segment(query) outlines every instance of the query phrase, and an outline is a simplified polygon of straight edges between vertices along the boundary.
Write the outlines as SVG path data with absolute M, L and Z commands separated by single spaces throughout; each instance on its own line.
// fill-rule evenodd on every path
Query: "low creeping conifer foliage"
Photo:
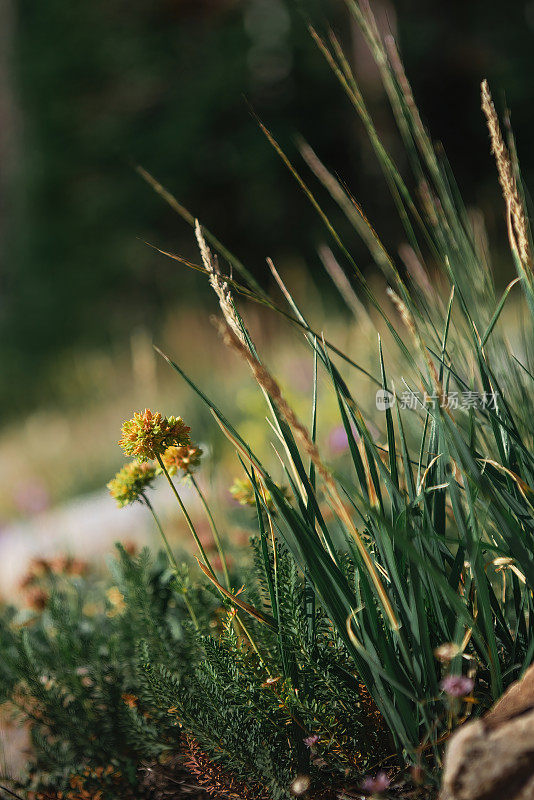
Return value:
M 153 563 L 147 550 L 135 558 L 121 548 L 118 560 L 112 566 L 114 583 L 87 574 L 75 576 L 50 564 L 29 576 L 27 589 L 30 600 L 37 585 L 46 600 L 31 611 L 4 608 L 0 624 L 0 698 L 17 722 L 26 722 L 33 750 L 26 777 L 10 781 L 13 791 L 22 791 L 27 798 L 66 798 L 138 798 L 138 768 L 143 758 L 156 758 L 178 742 L 175 721 L 162 710 L 150 706 L 145 698 L 144 677 L 139 668 L 138 642 L 142 638 L 161 664 L 185 671 L 196 658 L 193 637 L 184 621 L 184 606 L 179 593 L 169 584 L 180 579 L 170 573 L 163 558 Z M 207 620 L 215 603 L 206 593 L 195 598 L 198 620 Z M 187 577 L 183 575 L 182 591 L 187 591 Z
M 123 781 L 136 796 L 181 797 L 188 789 L 217 797 L 279 800 L 368 795 L 431 798 L 436 795 L 444 746 L 455 726 L 487 709 L 533 661 L 534 507 L 534 278 L 531 234 L 513 139 L 506 142 L 486 83 L 481 98 L 502 191 L 514 278 L 500 294 L 496 289 L 482 229 L 465 210 L 446 160 L 438 155 L 418 112 L 393 39 L 382 36 L 367 3 L 346 2 L 376 60 L 412 171 L 405 177 L 378 134 L 350 64 L 334 34 L 310 33 L 367 132 L 405 231 L 405 243 L 393 255 L 343 185 L 304 142 L 299 148 L 305 166 L 320 185 L 317 191 L 262 124 L 261 129 L 316 210 L 334 249 L 320 248 L 324 261 L 350 311 L 378 328 L 375 369 L 361 367 L 359 350 L 347 354 L 312 326 L 273 265 L 268 265 L 284 298 L 280 303 L 265 293 L 243 264 L 196 221 L 194 225 L 204 271 L 221 307 L 217 325 L 223 344 L 248 366 L 267 407 L 266 431 L 281 457 L 265 464 L 232 422 L 232 409 L 221 410 L 169 356 L 164 358 L 196 396 L 207 405 L 240 460 L 243 472 L 232 492 L 253 524 L 249 564 L 236 569 L 228 558 L 232 532 L 225 538 L 198 479 L 201 453 L 182 419 L 147 410 L 124 423 L 120 445 L 137 466 L 127 465 L 108 486 L 119 506 L 139 499 L 152 514 L 167 553 L 165 571 L 122 554 L 115 570 L 118 577 L 99 625 L 92 623 L 77 592 L 46 589 L 33 624 L 18 628 L 15 612 L 7 612 L 3 628 L 3 693 L 30 719 L 35 757 L 28 784 L 55 797 L 82 797 L 80 780 L 102 778 L 94 797 L 122 796 L 112 781 Z M 298 417 L 253 341 L 237 303 L 238 296 L 263 305 L 305 334 L 314 377 L 307 425 Z M 166 480 L 198 550 L 199 570 L 179 567 L 147 492 L 155 479 Z M 334 395 L 348 448 L 345 469 L 326 463 L 322 447 L 321 374 Z M 341 236 L 331 221 L 335 205 L 367 247 L 383 281 L 383 291 L 373 289 L 353 258 L 350 237 Z M 184 480 L 196 492 L 213 537 L 208 547 L 199 535 L 182 496 Z M 191 224 L 193 217 L 145 171 L 139 173 Z M 513 302 L 523 336 L 505 336 L 504 315 Z M 372 421 L 358 390 L 365 383 L 377 396 Z M 90 667 L 85 686 L 75 670 Z M 276 480 L 282 460 L 283 486 Z
M 114 584 L 88 576 L 76 579 L 52 573 L 37 581 L 47 592 L 46 604 L 26 618 L 14 609 L 5 611 L 0 629 L 2 694 L 17 719 L 27 719 L 34 753 L 25 782 L 12 783 L 13 788 L 26 791 L 31 798 L 77 798 L 154 797 L 176 785 L 194 788 L 199 799 L 210 794 L 232 797 L 238 789 L 250 797 L 289 797 L 288 787 L 301 772 L 321 783 L 338 785 L 349 772 L 354 780 L 380 752 L 385 755 L 387 736 L 380 715 L 364 687 L 351 681 L 346 650 L 318 609 L 313 642 L 302 610 L 304 585 L 292 558 L 283 547 L 277 549 L 277 575 L 285 588 L 278 612 L 285 625 L 282 637 L 256 618 L 248 619 L 245 639 L 230 601 L 220 602 L 209 589 L 192 588 L 185 567 L 177 571 L 152 563 L 147 550 L 135 558 L 121 548 L 118 560 L 111 565 Z M 270 552 L 270 575 L 266 572 L 260 540 L 251 543 L 255 563 L 246 571 L 247 601 L 270 613 L 269 586 L 273 580 L 274 552 Z M 186 593 L 195 610 L 194 623 L 181 599 Z M 285 662 L 289 663 L 293 678 L 284 678 Z

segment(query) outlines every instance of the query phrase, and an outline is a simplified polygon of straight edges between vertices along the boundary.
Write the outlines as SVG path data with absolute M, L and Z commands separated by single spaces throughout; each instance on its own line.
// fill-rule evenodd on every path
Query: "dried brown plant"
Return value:
M 532 271 L 533 262 L 528 229 L 528 222 L 523 203 L 518 187 L 510 154 L 503 138 L 498 118 L 487 81 L 485 79 L 481 85 L 481 106 L 486 118 L 490 135 L 492 152 L 495 157 L 500 183 L 507 208 L 509 220 L 509 236 L 512 249 L 516 251 L 524 268 Z

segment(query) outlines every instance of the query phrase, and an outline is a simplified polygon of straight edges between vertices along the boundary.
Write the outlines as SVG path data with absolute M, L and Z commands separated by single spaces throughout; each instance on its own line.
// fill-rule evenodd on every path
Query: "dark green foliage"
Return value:
M 0 645 L 3 655 L 0 671 L 1 698 L 11 702 L 19 719 L 29 721 L 33 752 L 27 787 L 39 791 L 65 791 L 80 779 L 88 783 L 100 776 L 105 797 L 123 796 L 119 792 L 136 792 L 139 763 L 182 751 L 184 731 L 232 779 L 267 790 L 274 799 L 289 797 L 289 786 L 296 776 L 306 770 L 319 785 L 357 777 L 380 750 L 381 723 L 364 690 L 351 674 L 347 651 L 321 610 L 316 610 L 313 642 L 309 640 L 304 607 L 304 581 L 290 553 L 278 542 L 275 559 L 271 541 L 265 549 L 253 541 L 254 565 L 244 573 L 246 601 L 269 613 L 268 582 L 274 580 L 279 588 L 277 606 L 278 631 L 273 631 L 256 619 L 235 615 L 224 598 L 192 586 L 185 570 L 176 575 L 159 561 L 153 565 L 146 549 L 135 559 L 119 547 L 119 558 L 110 564 L 115 584 L 87 578 L 49 577 L 42 586 L 51 593 L 44 610 L 25 620 L 15 609 L 7 609 L 0 622 Z M 185 591 L 194 610 L 198 630 L 180 603 Z M 311 749 L 303 741 L 311 734 L 320 737 Z
M 298 774 L 309 773 L 318 785 L 345 780 L 355 780 L 372 760 L 384 753 L 387 742 L 383 725 L 366 692 L 351 673 L 348 653 L 321 609 L 314 618 L 315 637 L 310 643 L 305 613 L 304 580 L 293 558 L 283 545 L 276 543 L 276 563 L 271 542 L 264 551 L 259 540 L 253 540 L 254 567 L 245 577 L 244 599 L 256 607 L 272 613 L 268 585 L 274 582 L 279 586 L 277 612 L 278 630 L 274 631 L 252 617 L 243 618 L 252 646 L 237 617 L 231 612 L 226 616 L 219 638 L 199 633 L 197 642 L 203 653 L 195 670 L 181 678 L 161 665 L 147 647 L 145 669 L 150 690 L 149 703 L 171 707 L 179 720 L 212 759 L 245 783 L 251 782 L 268 787 L 273 798 L 289 797 L 289 785 Z M 311 736 L 320 737 L 311 749 L 303 741 Z
M 161 560 L 154 564 L 145 550 L 135 559 L 121 549 L 119 559 L 113 566 L 116 584 L 85 578 L 50 577 L 42 587 L 51 593 L 43 611 L 27 619 L 13 609 L 8 609 L 0 620 L 0 688 L 3 700 L 9 700 L 18 713 L 29 720 L 34 753 L 31 772 L 38 789 L 49 785 L 56 790 L 65 789 L 72 775 L 80 775 L 87 769 L 113 767 L 113 773 L 121 772 L 120 784 L 135 786 L 137 764 L 143 758 L 157 756 L 177 739 L 171 720 L 157 707 L 153 708 L 143 704 L 143 675 L 138 672 L 138 642 L 143 638 L 153 649 L 162 663 L 172 662 L 175 670 L 186 670 L 195 653 L 177 595 L 170 586 L 173 579 Z M 197 603 L 199 616 L 207 612 L 202 601 Z
M 173 367 L 208 406 L 235 447 L 250 481 L 256 506 L 257 536 L 251 543 L 253 564 L 224 588 L 206 566 L 209 589 L 193 589 L 188 569 L 153 572 L 145 552 L 137 562 L 122 553 L 114 569 L 119 592 L 99 614 L 87 617 L 76 584 L 54 588 L 45 612 L 25 630 L 14 630 L 11 618 L 4 625 L 5 693 L 17 702 L 25 689 L 30 703 L 38 779 L 66 780 L 90 752 L 93 761 L 108 755 L 128 780 L 140 757 L 157 757 L 167 751 L 193 754 L 202 786 L 219 792 L 235 780 L 251 797 L 289 798 L 292 779 L 301 774 L 311 781 L 312 793 L 358 781 L 363 770 L 381 762 L 394 767 L 415 769 L 436 787 L 443 743 L 462 718 L 485 711 L 533 661 L 532 586 L 534 582 L 532 319 L 534 312 L 532 236 L 520 201 L 522 190 L 512 142 L 509 153 L 501 146 L 499 167 L 509 209 L 516 208 L 509 230 L 513 265 L 517 271 L 517 308 L 524 315 L 524 342 L 502 335 L 502 317 L 509 290 L 498 301 L 483 248 L 480 247 L 447 165 L 438 154 L 415 109 L 390 40 L 384 40 L 367 5 L 345 0 L 375 58 L 413 171 L 408 181 L 382 143 L 351 66 L 334 35 L 315 39 L 368 134 L 418 265 L 407 275 L 360 214 L 335 176 L 312 160 L 310 165 L 354 225 L 390 285 L 393 306 L 384 303 L 359 269 L 349 245 L 346 245 L 310 188 L 266 128 L 263 129 L 290 174 L 297 179 L 380 327 L 376 376 L 360 368 L 379 398 L 396 382 L 425 396 L 405 410 L 399 393 L 389 396 L 396 409 L 377 407 L 375 436 L 366 423 L 358 386 L 353 387 L 339 369 L 359 366 L 310 327 L 290 292 L 284 291 L 289 313 L 273 304 L 253 288 L 243 291 L 288 317 L 304 332 L 315 366 L 310 434 L 284 400 L 280 387 L 260 359 L 243 321 L 219 284 L 227 323 L 225 342 L 247 360 L 267 402 L 271 425 L 291 489 L 291 496 L 276 483 L 269 467 L 263 464 L 218 407 L 168 358 Z M 345 472 L 333 474 L 314 445 L 320 421 L 317 402 L 318 370 L 322 367 L 337 401 L 348 444 Z M 491 395 L 491 404 L 459 408 L 450 404 L 454 393 Z M 461 698 L 446 679 L 463 675 Z M 496 138 L 498 123 L 486 98 L 490 129 Z M 503 161 L 507 159 L 507 183 L 502 179 Z

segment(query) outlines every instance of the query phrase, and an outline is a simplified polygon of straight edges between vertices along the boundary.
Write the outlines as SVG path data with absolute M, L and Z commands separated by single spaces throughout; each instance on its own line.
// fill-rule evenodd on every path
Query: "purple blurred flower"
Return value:
M 307 737 L 303 740 L 304 744 L 308 747 L 311 747 L 315 745 L 320 739 L 321 738 L 317 735 L 312 735 L 308 737 Z
M 440 684 L 441 689 L 447 694 L 452 697 L 463 697 L 469 694 L 472 690 L 474 686 L 474 682 L 472 678 L 460 675 L 451 675 L 444 677 Z
M 368 776 L 363 781 L 360 788 L 364 791 L 373 794 L 381 793 L 389 788 L 390 784 L 390 779 L 384 771 L 379 771 L 375 777 Z
M 339 425 L 333 428 L 332 428 L 328 436 L 328 444 L 332 452 L 336 454 L 339 454 L 347 450 L 349 446 L 347 434 L 343 425 Z M 358 442 L 360 438 L 355 426 L 351 423 L 351 428 L 354 438 Z

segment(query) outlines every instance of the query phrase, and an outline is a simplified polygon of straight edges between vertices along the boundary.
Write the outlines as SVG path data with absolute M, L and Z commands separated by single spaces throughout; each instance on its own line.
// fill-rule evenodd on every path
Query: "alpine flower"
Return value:
M 466 676 L 458 675 L 451 675 L 444 677 L 440 684 L 440 688 L 447 694 L 452 697 L 463 697 L 469 694 L 472 690 L 474 686 L 474 682 L 473 679 Z
M 390 779 L 384 771 L 380 771 L 373 777 L 369 776 L 365 778 L 360 787 L 364 791 L 373 794 L 378 794 L 387 790 L 390 785 Z
M 148 409 L 143 412 L 135 412 L 133 418 L 124 422 L 122 426 L 122 436 L 118 443 L 127 455 L 134 457 L 141 463 L 156 458 L 164 453 L 170 445 L 187 446 L 191 445 L 190 434 L 190 428 L 186 426 L 181 417 L 163 417 L 159 411 L 154 413 Z
M 162 456 L 162 460 L 165 467 L 170 475 L 174 475 L 180 471 L 185 474 L 190 474 L 197 469 L 200 464 L 202 454 L 202 450 L 198 447 L 190 443 L 185 445 L 172 445 L 166 449 Z
M 150 486 L 156 475 L 156 469 L 148 464 L 140 464 L 136 461 L 126 464 L 107 485 L 110 494 L 116 502 L 119 508 L 123 507 L 139 499 L 140 495 Z
M 236 478 L 229 490 L 234 499 L 241 505 L 255 507 L 256 503 L 254 488 L 252 483 L 248 477 L 246 478 Z M 269 512 L 275 513 L 275 505 L 271 493 L 266 489 L 263 496 L 260 489 L 260 497 L 262 497 Z M 286 499 L 290 499 L 290 493 L 287 487 L 278 486 L 279 490 Z

